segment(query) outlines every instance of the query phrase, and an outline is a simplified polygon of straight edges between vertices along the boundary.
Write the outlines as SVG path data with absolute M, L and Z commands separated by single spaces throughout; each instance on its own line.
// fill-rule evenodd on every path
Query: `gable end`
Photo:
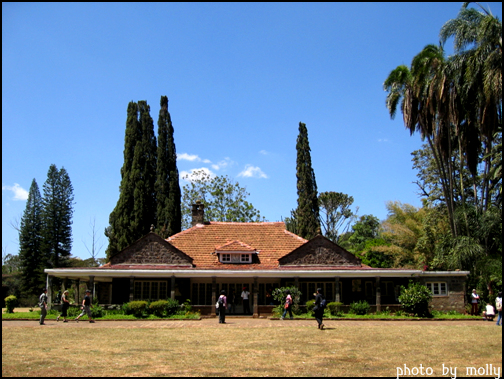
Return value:
M 319 235 L 285 256 L 279 259 L 280 266 L 356 266 L 361 267 L 361 260 L 357 258 L 352 254 L 333 242 L 324 237 Z
M 112 265 L 125 264 L 129 265 L 148 264 L 177 266 L 192 266 L 193 259 L 154 233 L 150 233 L 145 236 L 111 258 L 110 262 Z

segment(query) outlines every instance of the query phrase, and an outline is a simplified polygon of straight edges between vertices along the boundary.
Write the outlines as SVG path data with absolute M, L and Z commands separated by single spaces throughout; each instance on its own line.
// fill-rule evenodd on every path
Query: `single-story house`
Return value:
M 49 289 L 54 277 L 62 278 L 65 289 L 83 280 L 99 299 L 100 304 L 120 304 L 135 300 L 154 300 L 170 298 L 183 302 L 189 299 L 195 309 L 199 309 L 203 315 L 215 312 L 215 303 L 222 289 L 229 294 L 234 292 L 239 300 L 244 286 L 250 293 L 250 309 L 255 317 L 271 313 L 274 303 L 270 294 L 275 288 L 294 285 L 302 291 L 301 304 L 312 299 L 317 288 L 322 288 L 328 302 L 337 301 L 347 306 L 355 301 L 366 300 L 372 306 L 372 310 L 397 309 L 399 305 L 398 298 L 400 285 L 406 285 L 411 278 L 428 286 L 434 295 L 432 304 L 435 309 L 464 311 L 467 271 L 426 271 L 411 269 L 390 269 L 372 268 L 361 263 L 360 259 L 320 234 L 309 241 L 288 231 L 283 222 L 264 222 L 248 223 L 226 222 L 204 222 L 204 207 L 200 203 L 193 205 L 193 226 L 164 240 L 153 231 L 112 257 L 108 263 L 100 267 L 46 269 Z M 242 301 L 237 301 L 235 313 L 243 313 Z

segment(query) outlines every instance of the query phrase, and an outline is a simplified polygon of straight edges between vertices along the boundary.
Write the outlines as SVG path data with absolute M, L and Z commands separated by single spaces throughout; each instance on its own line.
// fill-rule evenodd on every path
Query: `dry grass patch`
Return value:
M 502 331 L 493 324 L 458 325 L 454 324 L 432 325 L 423 323 L 399 325 L 388 323 L 358 326 L 341 323 L 334 328 L 323 331 L 304 326 L 256 328 L 196 327 L 172 328 L 71 328 L 60 329 L 33 327 L 10 327 L 2 329 L 2 376 L 375 376 L 396 376 L 396 367 L 420 367 L 431 367 L 435 376 L 442 376 L 442 365 L 458 368 L 457 376 L 465 376 L 465 366 L 484 367 L 488 363 L 502 368 Z

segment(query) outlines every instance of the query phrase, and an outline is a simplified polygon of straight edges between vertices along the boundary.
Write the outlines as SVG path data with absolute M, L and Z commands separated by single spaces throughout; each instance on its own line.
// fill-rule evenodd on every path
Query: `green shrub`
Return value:
M 138 318 L 143 317 L 144 312 L 146 312 L 148 304 L 147 301 L 133 301 L 128 303 L 128 306 L 131 311 L 131 314 Z
M 70 318 L 74 318 L 78 316 L 79 315 L 81 311 L 79 307 L 74 307 L 72 306 L 68 308 L 67 315 Z
M 176 314 L 182 311 L 179 301 L 174 299 L 168 298 L 166 301 L 168 302 L 166 310 L 167 316 L 171 316 Z
M 377 311 L 376 314 L 377 315 L 389 316 L 391 313 L 390 309 L 388 308 L 390 307 L 386 307 L 386 309 L 381 311 Z
M 272 310 L 272 315 L 275 317 L 280 317 L 283 313 L 284 309 L 284 305 L 282 304 L 275 306 Z
M 344 314 L 343 313 L 341 310 L 341 306 L 344 304 L 340 302 L 331 302 L 327 304 L 327 308 L 332 316 L 340 317 Z
M 430 317 L 429 304 L 432 298 L 431 292 L 426 286 L 421 284 L 417 282 L 410 281 L 408 287 L 401 286 L 400 295 L 398 299 L 401 305 L 407 313 L 413 314 L 419 317 Z
M 315 300 L 308 300 L 310 301 L 306 301 L 306 312 L 310 314 L 313 314 L 313 311 Z
M 181 312 L 181 313 L 188 314 L 186 313 L 192 312 L 192 306 L 191 301 L 190 299 L 186 299 L 186 300 L 181 306 L 180 304 Z
M 5 297 L 6 313 L 14 313 L 14 308 L 18 305 L 18 301 L 16 296 L 12 295 Z
M 99 318 L 104 316 L 104 308 L 97 304 L 91 306 L 91 312 L 92 318 Z
M 129 305 L 129 303 L 124 303 L 123 305 L 122 303 L 121 310 L 122 310 L 124 315 L 132 315 L 133 313 Z
M 368 302 L 364 300 L 360 301 L 351 303 L 349 309 L 349 314 L 364 315 L 365 315 L 369 312 L 370 308 L 370 306 Z
M 151 313 L 158 317 L 163 317 L 168 307 L 168 301 L 164 300 L 157 300 L 159 301 L 152 302 L 149 307 Z

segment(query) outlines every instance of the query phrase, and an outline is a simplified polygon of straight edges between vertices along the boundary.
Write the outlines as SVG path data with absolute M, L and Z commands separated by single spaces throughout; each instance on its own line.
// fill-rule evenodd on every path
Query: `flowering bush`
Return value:
M 410 281 L 408 287 L 401 286 L 400 292 L 399 301 L 402 307 L 409 313 L 419 317 L 430 317 L 429 304 L 432 299 L 432 295 L 430 290 L 425 286 L 417 282 Z

